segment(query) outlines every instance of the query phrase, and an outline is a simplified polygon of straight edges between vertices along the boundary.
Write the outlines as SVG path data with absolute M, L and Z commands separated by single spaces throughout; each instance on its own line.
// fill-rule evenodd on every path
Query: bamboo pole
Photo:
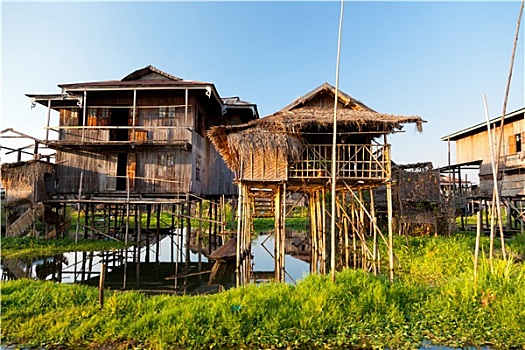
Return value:
M 281 215 L 282 206 L 281 201 L 281 187 L 277 186 L 275 195 L 274 200 L 274 206 L 275 210 L 274 215 L 274 253 L 275 257 L 274 261 L 275 265 L 275 280 L 278 282 L 282 282 L 282 271 L 281 242 L 282 244 L 281 236 L 282 232 Z
M 139 287 L 141 283 L 140 278 L 140 268 L 141 260 L 140 256 L 141 252 L 142 232 L 142 210 L 141 206 L 137 206 L 138 214 L 137 236 L 138 237 L 137 241 L 138 243 L 136 246 L 137 251 L 136 268 L 136 283 Z
M 240 254 L 241 234 L 241 226 L 243 211 L 244 202 L 243 193 L 243 186 L 240 180 L 238 186 L 239 199 L 238 200 L 238 210 L 237 231 L 236 254 L 236 287 L 240 287 L 240 274 L 241 258 Z M 210 245 L 211 247 L 211 240 Z M 211 202 L 210 205 L 211 207 Z
M 106 264 L 102 261 L 100 264 L 100 269 L 99 288 L 99 304 L 100 308 L 104 308 L 104 292 L 105 278 L 106 268 Z
M 491 158 L 491 162 L 493 175 L 493 191 L 491 213 L 490 236 L 489 260 L 492 268 L 492 263 L 494 251 L 494 219 L 495 211 L 497 211 L 497 216 L 501 234 L 503 237 L 503 231 L 501 219 L 501 213 L 499 204 L 500 202 L 497 177 L 499 158 L 495 158 L 489 118 L 486 95 L 484 95 L 483 98 L 485 114 L 486 117 L 487 131 L 489 142 Z M 502 251 L 505 259 L 504 243 L 502 239 Z
M 477 284 L 478 270 L 478 259 L 479 255 L 480 239 L 482 220 L 481 210 L 477 212 L 477 219 L 476 240 L 475 246 L 474 265 L 474 283 L 475 289 Z
M 82 192 L 83 176 L 83 171 L 81 171 L 80 177 L 79 190 L 78 199 L 79 201 L 77 205 L 77 220 L 75 238 L 75 243 L 78 243 L 79 227 L 80 216 L 81 206 L 81 202 L 80 204 Z
M 347 206 L 347 196 L 346 192 L 343 192 L 343 211 L 342 209 L 343 215 L 344 238 L 345 252 L 345 267 L 349 269 L 349 248 L 350 250 L 349 241 L 349 218 L 343 214 L 346 214 Z
M 337 109 L 338 105 L 339 83 L 340 55 L 343 23 L 344 5 L 344 0 L 341 0 L 340 13 L 337 56 L 336 69 L 336 81 L 334 102 L 333 125 L 332 153 L 331 196 L 331 261 L 330 265 L 332 282 L 335 282 L 335 271 L 336 265 L 335 252 L 336 246 L 335 248 L 336 227 L 335 223 L 336 217 L 336 206 L 335 202 L 337 179 Z
M 388 242 L 389 264 L 389 277 L 392 282 L 394 279 L 394 262 L 393 241 L 392 212 L 393 211 L 392 204 L 392 175 L 391 166 L 390 151 L 390 147 L 387 143 L 387 137 L 385 133 L 384 137 L 385 151 L 385 159 L 387 174 L 386 192 L 387 206 L 388 232 Z
M 321 226 L 322 224 L 321 237 L 321 263 L 321 271 L 319 271 L 323 274 L 326 274 L 326 193 L 324 187 L 321 191 L 322 195 L 321 200 L 321 215 L 322 219 Z
M 373 241 L 373 271 L 374 275 L 378 275 L 377 266 L 377 252 L 378 248 L 377 241 L 377 233 L 375 229 L 372 228 L 376 226 L 377 220 L 375 214 L 375 208 L 373 191 L 374 190 L 370 189 L 370 203 L 371 225 L 370 225 L 372 233 Z
M 202 251 L 201 253 L 202 247 L 202 227 L 203 229 L 202 220 L 202 210 L 203 206 L 202 204 L 202 200 L 199 200 L 198 204 L 199 216 L 199 226 L 198 230 L 197 237 L 196 236 L 197 241 L 198 257 L 197 270 L 200 271 L 202 270 Z
M 366 237 L 364 213 L 364 207 L 365 209 L 363 202 L 362 189 L 360 188 L 359 187 L 358 192 L 359 202 L 361 203 L 359 215 L 359 223 L 360 221 L 359 228 L 360 233 L 361 253 L 361 266 L 363 270 L 366 270 L 367 260 L 366 252 L 365 249 L 366 241 Z
M 310 223 L 310 231 L 311 243 L 310 252 L 311 256 L 310 267 L 310 274 L 317 274 L 317 251 L 318 247 L 317 236 L 317 226 L 315 204 L 315 192 L 311 191 L 309 194 L 309 201 Z
M 355 200 L 352 196 L 351 207 L 351 215 L 352 213 L 351 221 L 353 228 L 352 240 L 353 256 L 353 268 L 357 270 L 357 236 L 356 238 L 357 232 L 357 214 L 355 204 Z

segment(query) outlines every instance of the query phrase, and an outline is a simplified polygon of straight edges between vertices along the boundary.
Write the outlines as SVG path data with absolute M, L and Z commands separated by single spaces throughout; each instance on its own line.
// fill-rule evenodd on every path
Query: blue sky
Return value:
M 340 2 L 100 2 L 82 3 L 76 2 L 24 3 L 4 1 L 2 7 L 2 128 L 10 127 L 40 138 L 45 136 L 46 108 L 31 109 L 26 93 L 59 93 L 57 84 L 90 81 L 120 79 L 132 71 L 150 64 L 162 70 L 185 79 L 213 82 L 222 97 L 235 96 L 256 103 L 262 116 L 271 114 L 325 82 L 334 84 Z M 501 112 L 520 3 L 516 1 L 498 2 L 364 2 L 346 1 L 345 5 L 340 77 L 341 90 L 380 112 L 404 115 L 418 115 L 427 121 L 421 135 L 409 124 L 405 132 L 391 137 L 394 161 L 401 163 L 432 161 L 436 167 L 447 164 L 447 146 L 441 137 L 484 121 L 483 94 L 487 94 L 490 116 L 496 118 Z M 522 24 L 507 112 L 524 107 L 524 36 Z M 51 124 L 59 123 L 55 115 Z

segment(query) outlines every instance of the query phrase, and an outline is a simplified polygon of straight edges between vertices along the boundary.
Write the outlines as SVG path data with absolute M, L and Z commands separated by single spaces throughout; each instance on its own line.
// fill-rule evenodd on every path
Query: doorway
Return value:
M 111 111 L 110 126 L 128 126 L 128 119 L 129 113 L 127 108 L 112 108 Z M 111 129 L 110 136 L 110 141 L 129 141 L 128 134 L 128 129 Z

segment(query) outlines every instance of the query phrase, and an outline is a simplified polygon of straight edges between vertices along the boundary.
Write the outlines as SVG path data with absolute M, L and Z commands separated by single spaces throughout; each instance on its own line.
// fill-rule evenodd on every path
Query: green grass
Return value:
M 80 239 L 76 244 L 74 239 L 59 239 L 47 240 L 35 238 L 23 237 L 18 238 L 6 237 L 2 237 L 1 242 L 1 252 L 2 258 L 8 259 L 25 260 L 33 259 L 76 251 L 104 251 L 108 250 L 121 249 L 125 247 L 124 242 L 119 242 L 112 240 L 97 241 Z
M 430 237 L 398 238 L 396 252 L 401 268 L 396 268 L 396 279 L 393 283 L 381 276 L 377 277 L 361 271 L 345 270 L 337 274 L 336 282 L 332 283 L 327 276 L 309 276 L 294 286 L 287 284 L 273 284 L 253 285 L 210 296 L 146 296 L 140 293 L 105 291 L 105 308 L 99 309 L 96 289 L 79 285 L 67 285 L 36 281 L 22 280 L 2 283 L 2 342 L 42 346 L 60 346 L 68 348 L 102 347 L 163 349 L 260 348 L 380 348 L 403 349 L 418 348 L 424 339 L 436 344 L 460 347 L 489 345 L 491 349 L 525 348 L 525 265 L 514 260 L 504 261 L 496 258 L 492 267 L 482 253 L 477 284 L 473 278 L 473 235 L 459 234 L 452 238 Z M 514 251 L 524 251 L 525 237 L 518 236 L 507 243 Z M 485 251 L 487 242 L 485 238 L 482 243 Z

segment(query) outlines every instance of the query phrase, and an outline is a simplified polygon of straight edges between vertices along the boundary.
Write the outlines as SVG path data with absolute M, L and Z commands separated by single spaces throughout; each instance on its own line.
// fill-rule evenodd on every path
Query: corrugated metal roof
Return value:
M 465 137 L 478 133 L 483 132 L 487 130 L 487 126 L 486 122 L 482 122 L 473 126 L 459 131 L 442 137 L 441 140 L 446 142 L 450 138 L 451 141 L 456 141 Z M 525 107 L 509 113 L 504 117 L 504 124 L 510 123 L 516 120 L 523 119 L 524 117 Z M 501 120 L 501 115 L 489 121 L 491 128 L 499 126 L 498 124 Z

